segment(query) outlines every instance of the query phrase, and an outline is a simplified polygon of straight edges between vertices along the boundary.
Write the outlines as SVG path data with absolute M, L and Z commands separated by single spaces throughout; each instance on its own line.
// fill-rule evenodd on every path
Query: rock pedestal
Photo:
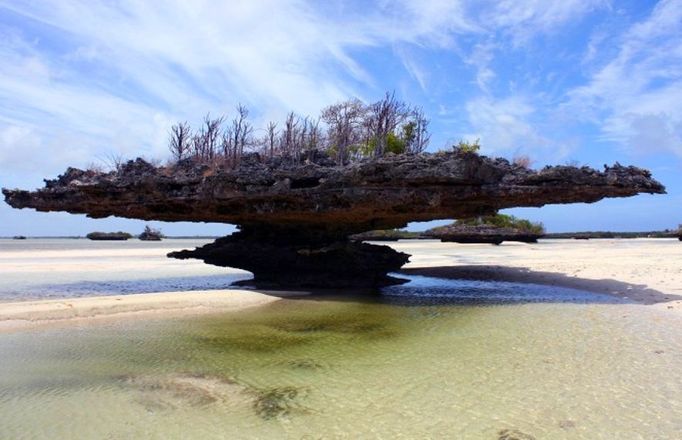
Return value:
M 169 257 L 182 259 L 193 258 L 202 260 L 209 264 L 227 267 L 235 267 L 247 270 L 254 274 L 254 278 L 243 283 L 260 287 L 281 288 L 297 287 L 310 288 L 379 287 L 403 282 L 386 274 L 396 271 L 409 260 L 409 255 L 396 251 L 389 247 L 348 241 L 345 237 L 339 237 L 334 234 L 326 236 L 317 232 L 311 240 L 305 229 L 244 225 L 240 231 L 199 248 L 169 253 Z

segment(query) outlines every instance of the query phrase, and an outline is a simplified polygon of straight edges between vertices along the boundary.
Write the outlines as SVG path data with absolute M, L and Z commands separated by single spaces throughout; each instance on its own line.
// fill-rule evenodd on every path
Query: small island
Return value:
M 349 238 L 354 241 L 385 241 L 389 242 L 407 239 L 420 239 L 424 238 L 422 232 L 414 232 L 401 229 L 390 229 L 388 230 L 374 230 L 352 235 Z
M 101 232 L 97 231 L 86 234 L 86 239 L 97 241 L 125 241 L 134 237 L 132 235 L 126 232 L 119 231 L 115 232 Z
M 142 233 L 138 237 L 139 240 L 144 241 L 160 241 L 165 237 L 159 229 L 154 229 L 147 225 Z
M 469 219 L 458 220 L 452 224 L 431 229 L 424 232 L 424 237 L 439 239 L 443 242 L 474 243 L 488 243 L 498 245 L 505 241 L 514 241 L 528 243 L 536 243 L 538 239 L 544 235 L 544 226 L 540 223 L 534 223 L 524 219 L 520 219 L 513 216 L 500 214 Z

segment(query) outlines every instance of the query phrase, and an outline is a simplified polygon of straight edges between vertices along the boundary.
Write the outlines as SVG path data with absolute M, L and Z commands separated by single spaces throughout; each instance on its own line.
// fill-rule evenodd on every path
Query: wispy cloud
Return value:
M 517 44 L 523 44 L 538 34 L 559 32 L 562 27 L 597 9 L 608 7 L 609 3 L 604 0 L 502 0 L 489 2 L 489 7 L 483 9 L 482 16 L 484 22 L 489 23 L 490 28 L 503 30 L 506 36 L 511 39 Z
M 469 56 L 464 58 L 466 63 L 475 67 L 476 71 L 475 81 L 481 91 L 489 94 L 489 83 L 494 79 L 496 75 L 490 64 L 494 58 L 494 51 L 497 49 L 495 43 L 491 41 L 487 41 L 487 42 L 475 44 Z
M 467 140 L 480 139 L 486 153 L 509 156 L 522 155 L 529 155 L 537 162 L 553 162 L 564 159 L 570 151 L 570 144 L 547 136 L 542 130 L 545 125 L 542 121 L 542 115 L 538 115 L 530 97 L 514 96 L 498 100 L 490 97 L 481 97 L 469 101 L 466 106 L 467 117 L 473 131 L 466 135 Z
M 355 2 L 342 0 L 320 3 L 301 0 L 255 0 L 246 2 L 168 1 L 163 7 L 141 0 L 70 0 L 39 2 L 0 0 L 0 102 L 0 167 L 41 169 L 45 174 L 57 171 L 68 163 L 82 164 L 113 151 L 129 155 L 163 156 L 168 127 L 174 120 L 197 120 L 202 114 L 227 112 L 238 101 L 252 107 L 256 118 L 277 118 L 289 110 L 313 114 L 326 104 L 351 96 L 374 96 L 397 85 L 384 80 L 389 73 L 373 55 L 380 52 L 383 60 L 393 57 L 426 102 L 451 108 L 457 99 L 461 104 L 459 131 L 479 135 L 498 152 L 509 151 L 521 143 L 528 149 L 546 149 L 553 137 L 541 129 L 551 111 L 530 85 L 522 85 L 524 73 L 497 61 L 502 53 L 508 58 L 524 44 L 551 33 L 597 9 L 609 7 L 604 1 L 540 0 L 466 2 L 448 0 Z M 663 54 L 677 48 L 660 28 L 673 29 L 678 22 L 669 15 L 679 2 L 663 1 L 652 15 L 652 25 L 641 24 L 625 37 L 621 54 L 585 85 L 572 91 L 571 100 L 590 107 L 603 125 L 606 138 L 634 138 L 655 124 L 673 146 L 680 118 L 674 107 L 677 65 L 664 72 Z M 620 88 L 610 85 L 614 78 L 624 83 L 635 68 L 644 84 L 617 104 L 610 104 Z M 467 76 L 442 79 L 435 87 L 434 68 L 459 64 L 467 68 Z M 641 43 L 651 40 L 668 42 L 652 54 Z M 19 147 L 39 159 L 28 164 L 13 152 Z M 431 97 L 433 88 L 448 94 Z M 643 111 L 643 103 L 658 111 Z M 445 122 L 436 128 L 448 130 Z M 456 134 L 444 132 L 443 139 Z
M 619 37 L 617 54 L 591 76 L 587 84 L 577 87 L 568 93 L 570 98 L 566 106 L 600 127 L 602 139 L 617 143 L 632 151 L 645 152 L 672 151 L 682 157 L 682 108 L 679 104 L 682 99 L 682 0 L 664 0 L 657 5 L 646 19 L 634 25 Z
M 3 36 L 0 51 L 4 62 L 0 68 L 0 96 L 4 109 L 0 115 L 0 133 L 13 142 L 5 142 L 0 148 L 7 150 L 22 142 L 36 150 L 53 150 L 51 157 L 56 166 L 63 166 L 70 146 L 55 144 L 57 138 L 66 138 L 95 156 L 107 150 L 154 155 L 161 153 L 169 121 L 177 119 L 194 119 L 208 111 L 221 112 L 241 101 L 258 110 L 260 114 L 275 117 L 291 109 L 301 113 L 316 113 L 323 105 L 366 92 L 370 88 L 384 88 L 353 55 L 353 51 L 395 44 L 448 44 L 452 31 L 466 31 L 473 27 L 461 18 L 458 4 L 438 0 L 418 8 L 410 1 L 388 11 L 389 5 L 377 5 L 361 16 L 356 12 L 338 16 L 314 3 L 297 0 L 232 2 L 170 1 L 162 7 L 142 0 L 125 0 L 118 2 L 72 0 L 39 3 L 18 1 L 0 2 Z M 417 81 L 425 88 L 425 73 L 405 55 L 405 66 Z M 3 165 L 17 165 L 9 163 L 5 151 Z M 24 133 L 24 140 L 17 140 L 18 133 Z

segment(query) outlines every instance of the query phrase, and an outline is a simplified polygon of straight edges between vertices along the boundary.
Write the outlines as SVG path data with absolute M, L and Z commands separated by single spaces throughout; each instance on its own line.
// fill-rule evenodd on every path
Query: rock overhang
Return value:
M 590 203 L 609 197 L 628 197 L 643 193 L 664 193 L 666 189 L 645 170 L 616 164 L 599 171 L 586 167 L 555 166 L 537 170 L 530 170 L 501 159 L 466 153 L 445 153 L 390 156 L 339 166 L 328 163 L 277 164 L 248 160 L 233 169 L 198 166 L 156 167 L 140 159 L 124 164 L 119 170 L 107 173 L 70 168 L 55 180 L 46 180 L 45 188 L 34 191 L 2 189 L 7 203 L 16 208 L 33 208 L 39 211 L 63 211 L 87 215 L 94 218 L 113 216 L 146 220 L 216 222 L 238 224 L 279 224 L 339 227 L 345 225 L 354 232 L 372 229 L 404 226 L 407 222 L 469 217 L 488 214 L 504 208 L 581 202 Z

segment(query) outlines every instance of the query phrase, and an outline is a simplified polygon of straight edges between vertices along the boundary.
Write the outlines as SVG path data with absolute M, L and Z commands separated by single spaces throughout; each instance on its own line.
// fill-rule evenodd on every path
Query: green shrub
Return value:
M 532 222 L 528 220 L 516 218 L 514 215 L 498 214 L 490 216 L 486 216 L 463 220 L 458 220 L 458 224 L 473 226 L 489 225 L 501 228 L 511 228 L 535 234 L 542 234 L 545 232 L 543 224 L 538 222 Z
M 477 139 L 473 142 L 461 140 L 453 146 L 453 150 L 464 153 L 478 153 L 481 147 L 480 143 L 480 139 Z
M 406 152 L 406 142 L 393 133 L 389 133 L 386 140 L 386 153 L 402 154 Z

